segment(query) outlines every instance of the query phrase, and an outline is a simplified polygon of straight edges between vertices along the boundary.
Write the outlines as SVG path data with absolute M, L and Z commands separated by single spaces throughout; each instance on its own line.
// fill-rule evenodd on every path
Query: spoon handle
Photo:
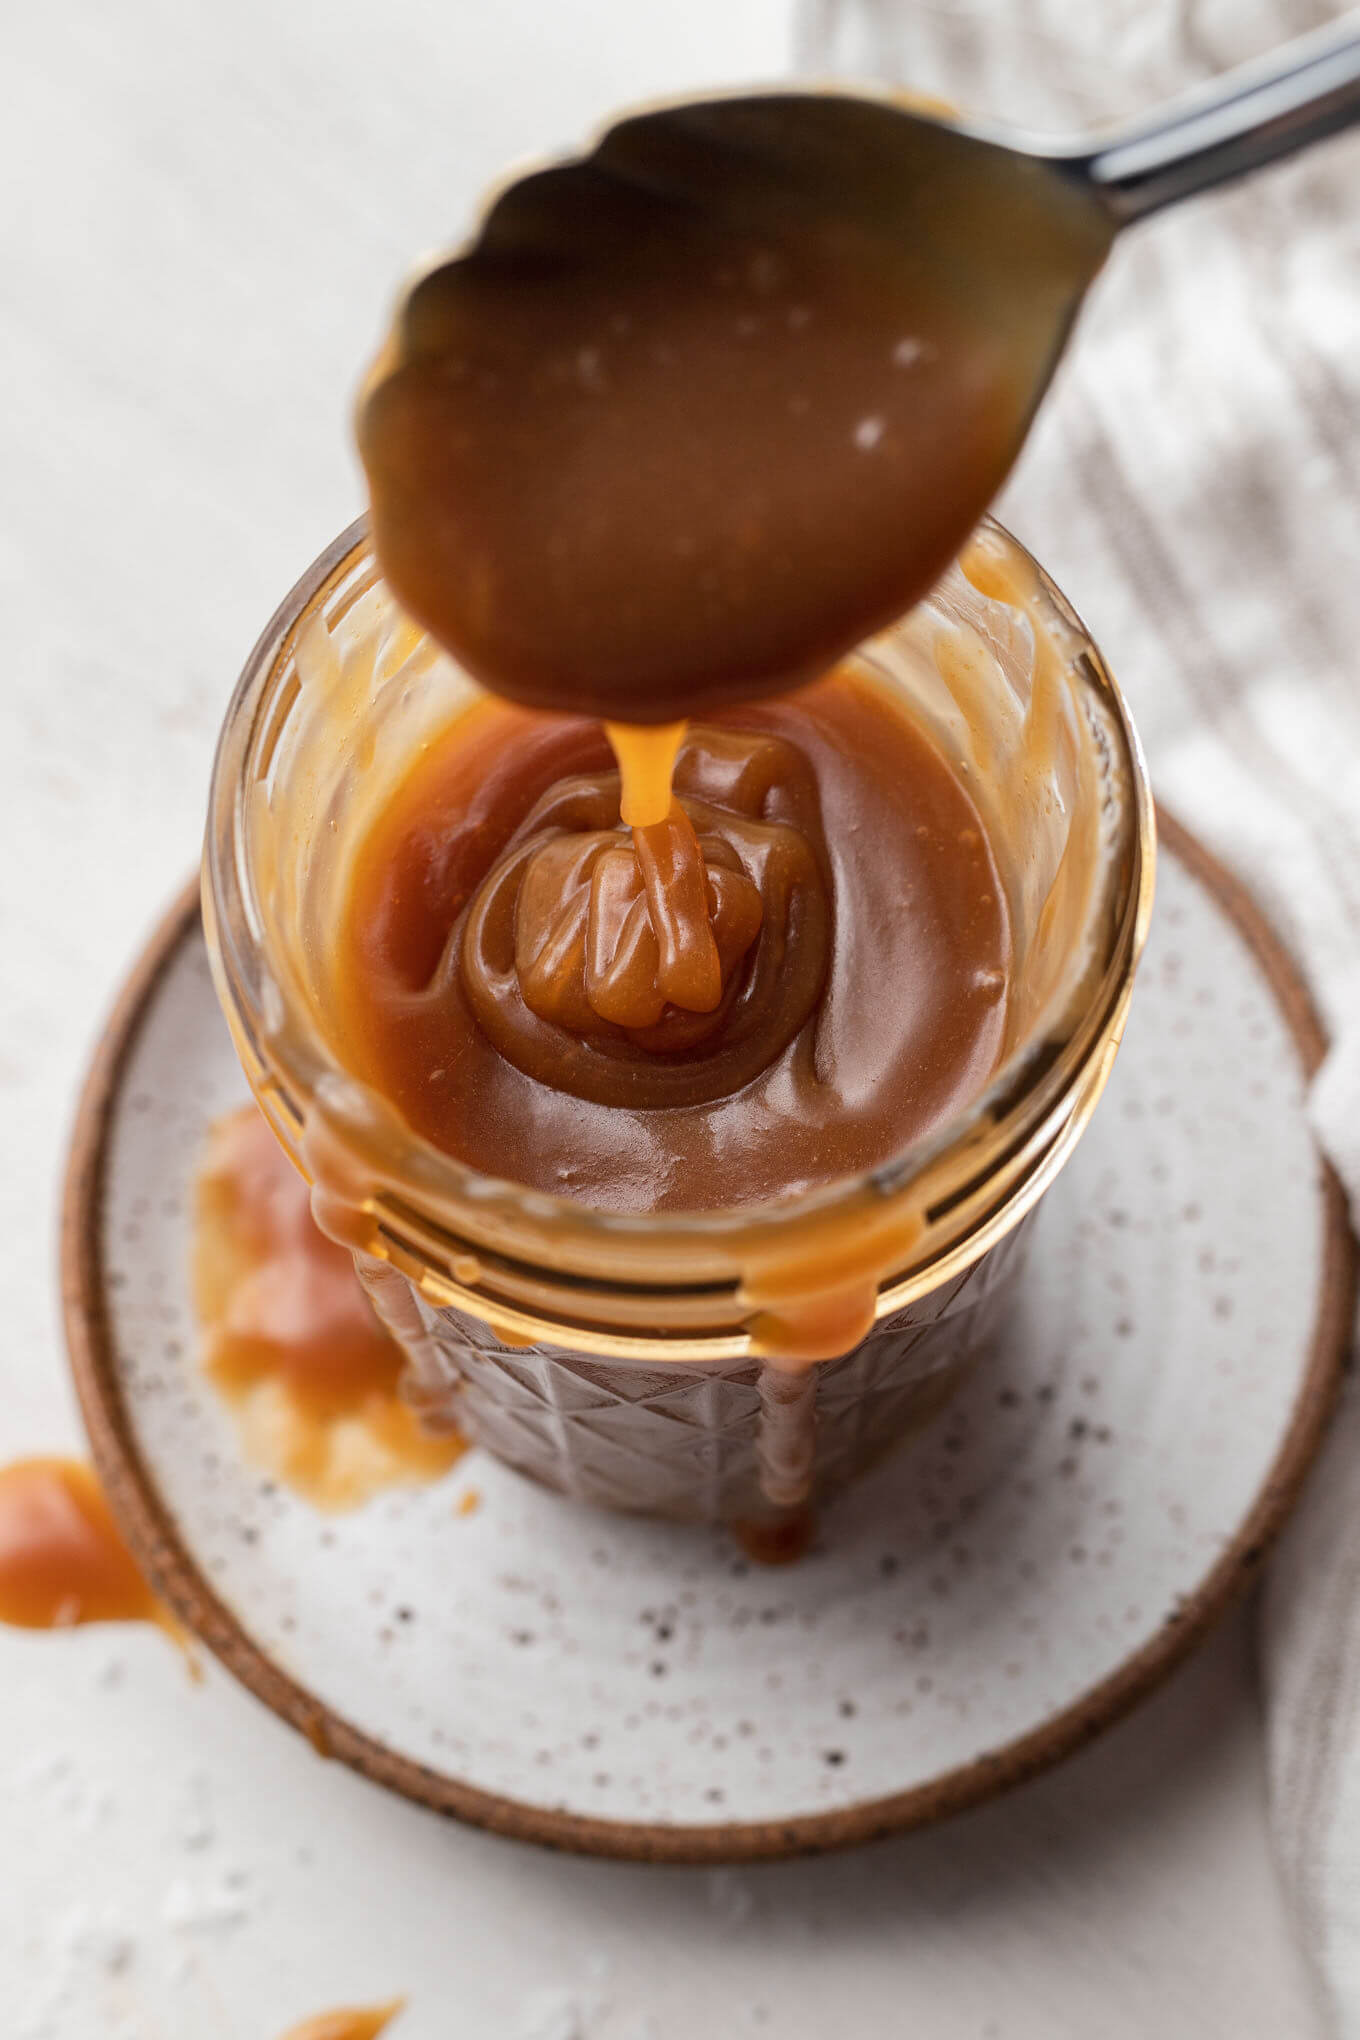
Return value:
M 1096 187 L 1121 226 L 1274 161 L 1360 121 L 1360 15 L 1360 11 L 1297 39 L 1265 58 L 1233 70 L 1207 88 L 1064 159 L 1063 168 L 1077 172 Z

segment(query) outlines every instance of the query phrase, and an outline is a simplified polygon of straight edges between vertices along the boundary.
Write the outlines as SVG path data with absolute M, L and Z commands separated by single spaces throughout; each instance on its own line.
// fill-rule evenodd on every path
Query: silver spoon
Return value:
M 653 724 L 783 689 L 814 676 L 920 598 L 955 554 L 1006 477 L 1060 357 L 1082 299 L 1118 232 L 1140 218 L 1323 138 L 1360 117 L 1360 16 L 1350 17 L 1101 142 L 1049 147 L 926 116 L 884 94 L 795 90 L 662 107 L 618 122 L 588 154 L 509 183 L 492 202 L 471 245 L 412 284 L 360 401 L 359 426 L 380 561 L 400 600 L 490 688 L 530 704 Z
M 1155 114 L 1117 130 L 1095 146 L 1079 144 L 1040 149 L 1031 144 L 1026 152 L 1043 154 L 1062 174 L 1083 181 L 1120 227 L 1292 154 L 1360 120 L 1360 14 L 1352 13 L 1216 80 Z

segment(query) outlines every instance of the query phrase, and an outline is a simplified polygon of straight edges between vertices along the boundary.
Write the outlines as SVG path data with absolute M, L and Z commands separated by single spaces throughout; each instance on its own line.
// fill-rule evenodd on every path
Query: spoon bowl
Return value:
M 1010 471 L 1091 282 L 1126 222 L 1340 126 L 1360 109 L 1360 33 L 1297 44 L 1284 58 L 1096 148 L 1015 147 L 878 93 L 789 90 L 661 107 L 619 121 L 583 156 L 532 173 L 499 192 L 470 245 L 413 282 L 360 400 L 358 425 L 379 560 L 400 602 L 486 686 L 535 708 L 576 710 L 624 723 L 663 723 L 801 685 L 915 604 L 957 552 Z

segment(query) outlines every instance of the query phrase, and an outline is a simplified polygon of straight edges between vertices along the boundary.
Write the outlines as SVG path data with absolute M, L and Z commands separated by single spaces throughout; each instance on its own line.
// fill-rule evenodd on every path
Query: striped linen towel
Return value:
M 1115 251 L 1000 511 L 1070 592 L 1120 676 L 1146 740 L 1158 791 L 1248 883 L 1306 971 L 1332 1049 L 1311 1090 L 1314 1125 L 1360 1212 L 1360 134 L 1133 230 Z M 1060 135 L 1128 116 L 1329 18 L 1325 0 L 803 0 L 799 61 L 811 75 L 884 78 L 938 94 L 969 110 Z M 1360 2040 L 1360 1393 L 1348 1391 L 1319 1467 L 1270 1568 L 1261 1607 L 1260 1650 L 1274 1834 L 1296 1917 L 1336 2034 Z

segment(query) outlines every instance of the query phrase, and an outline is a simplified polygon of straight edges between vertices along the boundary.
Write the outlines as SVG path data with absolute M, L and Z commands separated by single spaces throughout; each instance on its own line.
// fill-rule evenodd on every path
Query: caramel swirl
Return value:
M 643 1109 L 693 1105 L 737 1092 L 778 1057 L 813 1011 L 825 983 L 832 931 L 817 794 L 808 764 L 794 744 L 765 734 L 699 727 L 690 731 L 677 762 L 673 805 L 664 820 L 629 832 L 620 822 L 620 776 L 610 772 L 564 778 L 539 799 L 472 900 L 458 947 L 462 986 L 480 1026 L 498 1052 L 534 1079 L 596 1102 Z
M 668 818 L 621 843 L 615 829 L 553 837 L 527 859 L 515 908 L 515 967 L 524 1001 L 538 1016 L 584 1036 L 597 1032 L 601 1021 L 629 1032 L 653 1050 L 690 1046 L 709 1035 L 735 972 L 759 931 L 764 903 L 731 846 L 718 834 L 699 839 L 684 808 L 677 802 Z
M 386 799 L 358 850 L 328 995 L 342 1057 L 425 1140 L 476 1171 L 617 1212 L 699 1211 L 763 1202 L 875 1167 L 941 1124 L 986 1083 L 1004 1046 L 1011 954 L 1006 899 L 979 810 L 940 752 L 871 673 L 848 669 L 795 695 L 721 717 L 690 735 L 674 784 L 702 869 L 703 921 L 719 955 L 720 1001 L 708 1015 L 676 1001 L 677 974 L 656 1024 L 671 1037 L 662 1050 L 644 1026 L 655 1009 L 662 952 L 633 838 L 621 826 L 608 739 L 598 720 L 544 715 L 484 698 L 432 740 Z M 600 878 L 590 996 L 585 993 L 594 834 L 616 859 Z M 748 882 L 759 900 L 759 924 L 744 950 L 737 913 Z M 630 815 L 646 828 L 669 817 L 659 788 L 655 810 Z M 644 838 L 661 856 L 690 837 Z M 556 842 L 564 864 L 535 863 Z

